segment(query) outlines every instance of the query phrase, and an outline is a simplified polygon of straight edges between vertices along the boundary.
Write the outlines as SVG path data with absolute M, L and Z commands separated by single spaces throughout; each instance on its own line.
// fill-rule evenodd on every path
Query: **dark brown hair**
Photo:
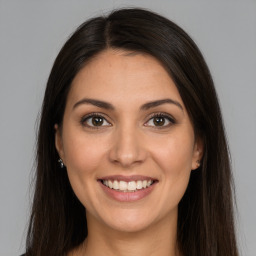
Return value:
M 35 177 L 35 190 L 30 221 L 27 238 L 27 256 L 62 256 L 83 242 L 87 235 L 86 211 L 84 207 L 74 194 L 69 182 L 66 171 L 60 170 L 58 163 L 58 154 L 55 147 L 54 139 L 55 135 L 54 124 L 61 125 L 68 93 L 72 81 L 81 68 L 90 60 L 107 48 L 121 49 L 149 54 L 159 60 L 169 73 L 176 85 L 187 110 L 194 127 L 195 134 L 203 139 L 204 147 L 204 154 L 201 166 L 198 170 L 192 172 L 188 187 L 179 205 L 178 216 L 178 241 L 181 253 L 185 256 L 238 256 L 234 229 L 232 179 L 229 156 L 219 104 L 210 73 L 202 55 L 192 39 L 179 27 L 169 20 L 155 13 L 146 10 L 130 8 L 113 11 L 107 16 L 97 17 L 83 23 L 67 41 L 57 57 L 48 80 L 43 103 L 37 145 L 37 165 Z

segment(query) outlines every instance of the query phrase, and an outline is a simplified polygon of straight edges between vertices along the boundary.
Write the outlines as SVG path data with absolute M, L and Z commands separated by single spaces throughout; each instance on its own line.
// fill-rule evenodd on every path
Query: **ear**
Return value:
M 56 150 L 57 150 L 59 155 L 65 165 L 65 156 L 63 148 L 63 144 L 62 139 L 61 131 L 60 127 L 56 124 L 54 125 L 55 133 L 55 144 Z
M 203 156 L 204 150 L 203 145 L 203 141 L 200 137 L 196 138 L 194 146 L 193 154 L 192 163 L 191 169 L 194 170 L 200 167 L 202 158 Z

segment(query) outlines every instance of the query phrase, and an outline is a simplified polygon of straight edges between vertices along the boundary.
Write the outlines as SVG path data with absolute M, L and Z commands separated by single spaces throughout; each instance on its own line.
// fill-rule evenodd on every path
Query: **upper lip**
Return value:
M 158 180 L 154 178 L 149 176 L 137 175 L 126 176 L 122 175 L 110 175 L 112 176 L 107 176 L 101 177 L 97 180 L 112 180 L 123 181 L 130 182 L 128 181 L 148 180 L 156 181 Z

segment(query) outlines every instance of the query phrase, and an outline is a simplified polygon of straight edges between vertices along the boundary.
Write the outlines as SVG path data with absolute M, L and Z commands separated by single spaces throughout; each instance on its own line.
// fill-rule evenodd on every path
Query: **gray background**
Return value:
M 103 13 L 116 7 L 131 6 L 139 6 L 148 8 L 158 12 L 174 21 L 186 30 L 196 42 L 204 55 L 212 73 L 221 103 L 232 156 L 237 196 L 238 211 L 237 218 L 238 238 L 241 255 L 256 256 L 256 190 L 255 186 L 256 176 L 256 87 L 255 83 L 256 65 L 256 0 L 189 0 L 143 1 L 77 0 L 34 1 L 20 0 L 0 0 L 0 208 L 0 255 L 7 256 L 18 255 L 24 251 L 25 237 L 25 230 L 28 218 L 30 197 L 29 185 L 33 166 L 37 115 L 39 111 L 47 78 L 54 60 L 60 48 L 72 31 L 87 18 Z

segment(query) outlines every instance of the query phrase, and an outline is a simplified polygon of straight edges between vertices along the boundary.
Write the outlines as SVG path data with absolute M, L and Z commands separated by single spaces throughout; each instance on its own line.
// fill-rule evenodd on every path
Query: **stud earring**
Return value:
M 200 165 L 201 164 L 199 160 L 196 161 L 197 165 L 197 169 Z
M 64 164 L 62 159 L 60 158 L 58 161 L 61 169 L 65 168 L 64 167 Z

